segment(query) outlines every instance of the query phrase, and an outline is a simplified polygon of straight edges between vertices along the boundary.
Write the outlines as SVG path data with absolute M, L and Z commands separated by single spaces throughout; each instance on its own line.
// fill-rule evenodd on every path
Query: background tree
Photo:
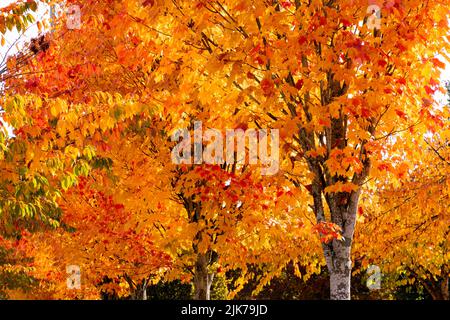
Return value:
M 450 154 L 449 143 L 449 122 L 446 120 L 444 127 L 433 135 L 429 134 L 423 139 L 427 146 L 424 150 L 417 149 L 417 157 L 401 180 L 391 179 L 389 172 L 393 171 L 398 162 L 393 162 L 387 167 L 388 175 L 377 184 L 368 192 L 364 202 L 364 209 L 360 207 L 360 215 L 361 223 L 357 236 L 359 242 L 355 249 L 355 254 L 362 262 L 363 268 L 370 264 L 380 265 L 382 272 L 397 276 L 397 281 L 383 282 L 384 286 L 390 285 L 394 287 L 417 282 L 427 290 L 432 299 L 449 300 L 449 264 L 450 260 L 449 241 L 449 218 L 448 214 Z M 448 113 L 448 106 L 443 106 L 444 111 Z
M 33 283 L 33 279 L 27 278 L 25 270 L 29 269 L 30 259 L 23 255 L 21 237 L 29 231 L 58 227 L 61 216 L 61 211 L 58 207 L 57 202 L 62 186 L 66 187 L 74 182 L 79 174 L 74 174 L 74 167 L 83 166 L 87 171 L 90 165 L 82 158 L 75 161 L 68 161 L 58 149 L 50 150 L 47 144 L 47 128 L 43 123 L 42 114 L 37 110 L 42 101 L 33 97 L 26 97 L 16 96 L 6 88 L 5 80 L 21 76 L 16 72 L 39 53 L 48 49 L 48 44 L 44 38 L 39 38 L 22 52 L 11 58 L 5 56 L 0 64 L 1 89 L 0 150 L 0 214 L 1 218 L 0 229 L 2 259 L 0 259 L 0 272 L 3 280 L 2 289 L 7 290 L 12 287 Z M 22 33 L 34 20 L 33 13 L 37 8 L 37 1 L 17 1 L 0 9 L 0 30 L 2 47 L 6 45 L 5 34 L 9 31 L 16 30 Z M 25 117 L 26 112 L 32 117 Z M 11 280 L 16 279 L 17 283 Z

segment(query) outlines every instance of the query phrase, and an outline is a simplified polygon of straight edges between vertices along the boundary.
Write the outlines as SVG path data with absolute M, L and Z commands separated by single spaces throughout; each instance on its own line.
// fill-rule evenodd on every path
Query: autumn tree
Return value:
M 59 92 L 51 94 L 54 89 L 51 82 L 45 83 L 50 86 L 44 91 L 38 91 L 37 85 L 40 76 L 49 70 L 36 69 L 36 61 L 42 62 L 40 67 L 45 67 L 43 58 L 52 59 L 51 36 L 42 34 L 28 42 L 19 53 L 4 58 L 1 66 L 2 94 L 1 98 L 2 114 L 0 125 L 0 168 L 1 172 L 0 191 L 0 213 L 2 220 L 0 231 L 2 238 L 2 274 L 7 280 L 15 269 L 19 276 L 33 275 L 31 266 L 36 262 L 30 252 L 34 252 L 31 243 L 22 238 L 30 232 L 43 232 L 58 228 L 67 232 L 67 224 L 62 223 L 62 211 L 59 201 L 62 193 L 78 183 L 78 178 L 88 175 L 91 169 L 101 169 L 109 166 L 108 159 L 97 158 L 91 141 L 77 140 L 73 131 L 67 134 L 63 121 L 57 121 L 55 112 L 67 108 L 67 101 L 58 98 Z M 1 10 L 0 27 L 2 34 L 8 30 L 16 29 L 20 32 L 25 30 L 34 19 L 30 12 L 35 11 L 37 7 L 37 1 L 17 1 Z M 42 258 L 44 269 L 48 271 L 51 260 L 45 252 L 38 253 L 37 261 Z M 66 121 L 70 122 L 77 114 L 73 114 Z M 16 261 L 19 265 L 13 266 L 10 261 Z M 60 89 L 64 90 L 60 81 Z M 62 81 L 61 77 L 56 78 Z
M 379 179 L 378 183 L 368 190 L 359 213 L 360 223 L 357 234 L 358 243 L 355 248 L 355 257 L 360 260 L 364 269 L 370 264 L 379 266 L 384 274 L 397 275 L 397 280 L 393 285 L 401 285 L 417 283 L 423 286 L 433 299 L 449 300 L 449 271 L 450 256 L 449 245 L 450 233 L 448 212 L 449 190 L 449 124 L 447 120 L 442 130 L 433 134 L 429 134 L 423 138 L 426 147 L 417 150 L 416 158 L 411 158 L 411 168 L 401 180 L 389 178 L 391 172 L 395 172 L 395 167 L 400 161 L 394 161 L 386 168 L 388 173 L 384 179 Z M 448 106 L 443 106 L 444 111 L 448 112 Z M 383 286 L 389 285 L 382 281 Z
M 111 184 L 108 178 L 98 174 L 90 178 L 82 178 L 76 187 L 65 193 L 59 203 L 64 213 L 62 223 L 67 227 L 43 233 L 34 233 L 25 238 L 30 245 L 24 247 L 28 250 L 28 256 L 33 257 L 34 270 L 29 273 L 36 279 L 40 279 L 40 290 L 52 298 L 98 299 L 101 292 L 108 293 L 114 293 L 120 297 L 129 296 L 135 299 L 142 299 L 143 292 L 139 292 L 141 282 L 149 284 L 157 281 L 172 264 L 171 257 L 158 248 L 151 230 L 154 226 L 141 216 L 125 210 L 123 205 L 114 202 L 112 195 L 105 194 L 102 189 Z M 66 266 L 74 265 L 80 268 L 82 285 L 77 291 L 66 285 L 66 279 L 71 275 L 66 273 Z M 102 188 L 94 188 L 98 184 L 102 184 Z
M 192 280 L 195 289 L 194 297 L 198 299 L 209 299 L 211 285 L 216 274 L 235 268 L 242 268 L 245 272 L 241 279 L 244 283 L 248 263 L 266 264 L 266 274 L 278 272 L 291 257 L 291 250 L 297 250 L 292 241 L 303 234 L 303 223 L 288 206 L 294 199 L 292 192 L 276 183 L 264 185 L 250 168 L 237 170 L 235 165 L 180 165 L 170 163 L 171 149 L 174 144 L 164 129 L 169 123 L 155 118 L 146 122 L 140 116 L 130 128 L 134 135 L 108 141 L 109 150 L 105 152 L 113 161 L 113 171 L 117 176 L 115 199 L 153 228 L 152 232 L 160 236 L 159 246 L 172 256 L 173 263 L 171 269 L 164 277 L 168 280 L 175 279 Z M 284 250 L 283 254 L 272 255 L 275 250 Z
M 209 1 L 177 1 L 169 3 L 153 1 L 144 3 L 129 14 L 156 39 L 153 43 L 161 48 L 152 60 L 156 62 L 150 76 L 154 97 L 164 97 L 164 108 L 180 111 L 171 113 L 175 123 L 186 114 L 195 114 L 195 110 L 205 110 L 220 103 L 220 114 L 224 117 L 236 115 L 261 127 L 281 128 L 280 134 L 285 143 L 286 156 L 305 169 L 305 174 L 295 180 L 300 189 L 304 185 L 311 195 L 313 210 L 319 225 L 328 222 L 342 230 L 342 238 L 323 243 L 323 250 L 330 277 L 332 299 L 349 299 L 351 267 L 350 255 L 361 187 L 369 177 L 382 174 L 389 156 L 406 154 L 418 142 L 403 132 L 413 130 L 419 133 L 438 129 L 444 121 L 432 102 L 432 95 L 438 86 L 439 69 L 445 65 L 434 55 L 449 45 L 446 38 L 448 9 L 443 1 L 422 2 L 416 1 L 391 1 L 384 6 L 380 28 L 371 28 L 366 22 L 373 17 L 367 12 L 367 1 L 287 1 L 283 2 Z M 396 173 L 401 176 L 407 169 L 403 164 Z
M 0 259 L 0 271 L 3 283 L 1 288 L 6 290 L 31 281 L 24 272 L 27 268 L 30 261 L 28 257 L 23 256 L 21 248 L 21 238 L 25 232 L 55 227 L 60 223 L 61 211 L 57 205 L 56 200 L 60 196 L 61 184 L 69 176 L 76 180 L 73 168 L 84 161 L 65 162 L 63 158 L 57 158 L 56 150 L 52 151 L 45 147 L 45 139 L 40 139 L 45 128 L 40 127 L 42 119 L 38 113 L 30 112 L 36 116 L 34 120 L 38 122 L 38 126 L 33 127 L 33 123 L 24 121 L 24 106 L 30 102 L 26 97 L 14 97 L 6 93 L 4 81 L 12 77 L 20 77 L 17 71 L 38 53 L 46 50 L 47 45 L 44 40 L 38 50 L 33 50 L 31 45 L 13 59 L 3 56 L 0 64 L 1 90 L 0 149 L 0 214 L 1 218 L 0 231 L 2 259 Z M 34 22 L 33 13 L 37 8 L 37 1 L 17 1 L 0 9 L 0 30 L 2 47 L 6 46 L 5 33 L 15 30 L 22 32 Z M 39 104 L 39 100 L 34 100 L 34 104 Z M 57 172 L 59 176 L 54 177 Z
M 276 273 L 294 256 L 299 247 L 291 241 L 300 238 L 303 224 L 292 209 L 299 204 L 288 206 L 295 198 L 281 176 L 274 180 L 261 181 L 258 172 L 247 167 L 239 168 L 231 164 L 212 166 L 181 166 L 171 163 L 171 150 L 174 144 L 170 139 L 170 133 L 183 123 L 188 127 L 190 121 L 204 120 L 205 125 L 223 128 L 227 125 L 242 126 L 242 119 L 229 119 L 214 116 L 217 110 L 199 106 L 180 118 L 182 110 L 176 110 L 166 92 L 177 78 L 150 85 L 158 74 L 150 72 L 160 64 L 153 56 L 164 43 L 156 45 L 147 34 L 148 28 L 130 13 L 143 7 L 137 1 L 132 8 L 122 6 L 126 3 L 118 3 L 111 9 L 106 2 L 84 3 L 83 12 L 86 16 L 93 16 L 80 31 L 67 31 L 62 23 L 59 31 L 47 36 L 50 42 L 49 48 L 19 70 L 28 74 L 18 79 L 11 77 L 7 83 L 8 94 L 32 95 L 32 99 L 42 99 L 45 103 L 41 110 L 52 125 L 49 141 L 66 147 L 65 153 L 75 158 L 90 155 L 91 145 L 99 157 L 112 160 L 112 175 L 115 185 L 109 188 L 118 204 L 123 204 L 127 212 L 132 212 L 133 221 L 141 221 L 135 225 L 161 237 L 157 245 L 173 256 L 174 262 L 167 277 L 188 279 L 192 277 L 195 284 L 197 298 L 208 298 L 212 279 L 218 270 L 240 267 L 245 271 L 247 263 L 273 264 L 265 269 Z M 63 205 L 68 216 L 73 218 L 72 207 L 79 207 L 76 198 Z M 79 245 L 92 253 L 99 249 L 91 242 L 78 240 Z M 102 242 L 102 232 L 88 232 L 82 223 L 79 231 L 87 236 L 96 234 Z M 274 246 L 284 254 L 273 255 L 270 249 Z M 87 203 L 75 212 L 90 211 Z M 143 41 L 156 48 L 145 51 Z M 136 55 L 147 54 L 149 59 L 136 59 Z M 68 226 L 77 225 L 74 218 Z M 76 251 L 72 246 L 67 255 Z M 125 20 L 123 10 L 129 10 Z

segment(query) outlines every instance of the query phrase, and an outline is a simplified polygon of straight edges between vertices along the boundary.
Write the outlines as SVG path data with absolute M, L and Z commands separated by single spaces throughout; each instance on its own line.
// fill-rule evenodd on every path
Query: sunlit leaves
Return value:
M 449 48 L 443 37 L 448 30 L 445 4 L 441 1 L 390 3 L 383 12 L 381 29 L 375 32 L 365 24 L 367 1 L 208 1 L 130 1 L 84 1 L 83 6 L 83 24 L 80 30 L 68 32 L 63 23 L 56 23 L 47 49 L 23 64 L 18 56 L 8 60 L 9 73 L 2 103 L 5 121 L 13 127 L 14 139 L 2 138 L 4 182 L 1 190 L 25 197 L 45 188 L 45 196 L 55 200 L 63 191 L 64 201 L 58 200 L 70 224 L 78 228 L 78 246 L 63 229 L 54 236 L 63 238 L 64 247 L 54 249 L 63 262 L 73 255 L 79 258 L 97 258 L 95 265 L 120 266 L 115 272 L 100 270 L 114 278 L 109 287 L 123 292 L 132 288 L 124 279 L 124 267 L 129 278 L 141 280 L 146 271 L 158 278 L 189 280 L 199 254 L 215 254 L 209 270 L 242 268 L 244 274 L 235 285 L 240 289 L 249 278 L 246 263 L 263 265 L 266 272 L 259 289 L 291 259 L 306 265 L 305 279 L 323 265 L 320 239 L 331 248 L 345 237 L 352 238 L 359 192 L 369 181 L 387 183 L 381 189 L 395 200 L 402 199 L 403 182 L 418 165 L 412 159 L 417 158 L 424 146 L 422 136 L 438 132 L 445 126 L 446 114 L 433 100 L 433 95 L 440 90 L 437 80 L 444 63 L 436 54 Z M 273 177 L 261 177 L 259 169 L 254 166 L 226 164 L 219 166 L 194 165 L 179 166 L 172 163 L 170 133 L 181 128 L 192 129 L 193 121 L 202 121 L 207 128 L 275 128 L 280 130 L 283 151 L 279 173 Z M 11 15 L 12 5 L 6 15 L 0 15 L 0 31 L 25 27 L 26 11 Z M 397 211 L 371 232 L 386 233 L 389 228 L 403 221 L 408 224 L 414 218 Z M 37 216 L 21 198 L 9 206 L 16 216 Z M 50 242 L 42 242 L 48 255 L 37 256 L 42 266 L 47 261 L 57 264 Z M 91 294 L 100 273 L 91 268 L 89 274 Z M 365 204 L 359 221 L 370 221 L 370 205 Z M 158 256 L 146 270 L 142 257 Z M 438 206 L 423 192 L 422 196 L 436 211 Z M 35 178 L 36 174 L 47 177 L 48 185 Z M 422 211 L 410 207 L 418 216 Z M 55 282 L 59 279 L 52 273 L 50 277 Z M 93 175 L 103 183 L 94 183 Z M 396 235 L 404 238 L 404 230 Z M 148 246 L 156 251 L 147 253 Z
M 30 11 L 37 11 L 37 1 L 17 1 L 5 7 L 0 8 L 0 33 L 4 34 L 8 31 L 12 31 L 14 27 L 18 32 L 24 31 L 29 24 L 34 22 L 34 18 Z

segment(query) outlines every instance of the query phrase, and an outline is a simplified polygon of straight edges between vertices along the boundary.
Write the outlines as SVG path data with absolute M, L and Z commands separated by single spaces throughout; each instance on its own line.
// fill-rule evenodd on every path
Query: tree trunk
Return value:
M 449 275 L 445 273 L 444 272 L 443 277 L 443 278 L 437 280 L 427 279 L 429 280 L 420 279 L 419 277 L 419 280 L 424 287 L 431 296 L 433 300 L 450 300 L 449 291 Z
M 351 266 L 350 247 L 346 246 L 345 243 L 339 243 L 340 241 L 335 240 L 333 246 L 333 265 L 330 271 L 330 300 L 350 300 L 351 296 Z
M 442 281 L 441 285 L 442 299 L 447 301 L 450 300 L 449 287 L 449 276 L 448 274 L 443 276 L 445 277 Z
M 147 287 L 148 283 L 147 279 L 144 279 L 142 286 L 142 300 L 147 300 Z
M 195 300 L 210 300 L 210 291 L 212 283 L 214 277 L 214 273 L 208 272 L 208 259 L 206 254 L 197 254 L 197 260 L 195 264 L 194 287 L 195 290 L 194 297 Z
M 129 276 L 125 275 L 125 279 L 126 279 L 130 287 L 130 299 L 133 300 L 147 300 L 147 292 L 148 280 L 146 279 L 139 283 L 135 284 L 131 278 Z
M 324 252 L 330 276 L 330 300 L 351 300 L 351 272 L 352 268 L 351 253 L 352 243 L 354 234 L 359 197 L 361 190 L 359 189 L 345 198 L 345 195 L 327 198 L 331 209 L 331 218 L 332 222 L 341 227 L 343 240 L 334 239 L 331 243 L 323 245 Z M 336 205 L 340 202 L 343 202 L 343 199 L 345 199 L 345 205 Z

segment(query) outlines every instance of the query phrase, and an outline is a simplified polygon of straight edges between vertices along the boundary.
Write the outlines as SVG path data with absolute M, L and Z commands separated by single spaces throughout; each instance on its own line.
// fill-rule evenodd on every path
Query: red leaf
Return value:
M 371 114 L 369 109 L 365 108 L 362 108 L 361 111 L 361 116 L 364 118 L 369 118 Z
M 352 105 L 356 107 L 357 106 L 361 103 L 361 100 L 358 98 L 353 98 L 351 102 L 352 102 Z
M 296 83 L 295 86 L 299 91 L 301 88 L 302 88 L 304 83 L 303 79 L 299 79 Z
M 431 89 L 429 86 L 425 86 L 424 88 L 427 94 L 430 95 L 434 94 L 435 90 Z
M 258 52 L 259 54 L 259 52 L 261 48 L 260 44 L 259 44 L 256 46 L 251 50 L 250 49 L 249 55 L 251 56 L 255 56 Z
M 358 213 L 359 215 L 363 215 L 364 212 L 362 207 L 358 207 Z
M 378 170 L 382 171 L 386 171 L 389 170 L 389 166 L 386 164 L 381 164 L 378 166 Z
M 260 57 L 258 57 L 257 56 L 256 61 L 259 65 L 263 65 L 264 64 L 264 60 Z
M 300 36 L 298 39 L 298 43 L 301 45 L 305 44 L 307 42 L 307 38 L 304 36 Z
M 384 67 L 388 64 L 387 63 L 385 60 L 379 60 L 378 63 L 379 66 Z
M 241 130 L 246 131 L 248 128 L 248 124 L 243 122 L 239 123 L 238 123 L 235 128 L 236 129 L 243 129 Z
M 395 111 L 398 116 L 403 119 L 406 120 L 407 116 L 406 118 L 406 114 L 402 111 L 397 109 Z
M 274 84 L 272 80 L 267 78 L 266 78 L 262 80 L 260 84 L 262 89 L 265 96 L 270 96 L 273 94 L 274 88 Z
M 423 98 L 422 100 L 424 107 L 427 107 L 433 104 L 433 101 L 431 99 Z
M 436 58 L 432 58 L 431 61 L 435 67 L 437 67 L 443 69 L 445 68 L 445 64 L 438 59 Z
M 283 1 L 281 4 L 283 8 L 288 8 L 292 6 L 292 3 L 289 1 Z
M 145 7 L 149 6 L 153 6 L 155 4 L 155 0 L 146 0 L 143 2 L 143 6 Z
M 350 21 L 346 19 L 341 19 L 341 23 L 342 23 L 344 27 L 347 27 L 351 25 Z
M 397 43 L 396 47 L 401 51 L 399 52 L 403 52 L 406 51 L 407 48 L 400 43 Z

